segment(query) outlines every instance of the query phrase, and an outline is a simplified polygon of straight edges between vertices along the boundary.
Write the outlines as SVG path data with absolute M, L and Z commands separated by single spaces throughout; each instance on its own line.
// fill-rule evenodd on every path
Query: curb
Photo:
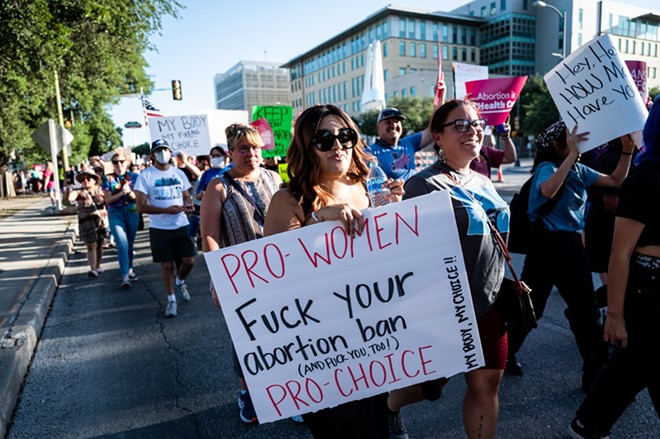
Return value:
M 17 319 L 5 338 L 0 341 L 0 363 L 2 367 L 0 371 L 0 437 L 4 438 L 7 432 L 7 428 L 11 420 L 25 378 L 56 291 L 70 255 L 73 250 L 77 232 L 77 222 L 71 222 L 68 227 L 62 239 L 55 248 L 33 288 L 30 292 L 27 300 L 21 309 Z

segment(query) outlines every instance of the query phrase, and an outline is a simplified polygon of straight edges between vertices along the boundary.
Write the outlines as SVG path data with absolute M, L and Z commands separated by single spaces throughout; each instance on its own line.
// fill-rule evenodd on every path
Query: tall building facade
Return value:
M 317 103 L 333 103 L 354 117 L 362 111 L 360 103 L 363 89 L 367 53 L 369 44 L 377 40 L 381 41 L 386 100 L 395 96 L 431 96 L 437 80 L 439 57 L 449 85 L 452 89 L 451 61 L 480 64 L 479 29 L 485 21 L 481 18 L 436 12 L 428 12 L 394 6 L 386 6 L 361 22 L 329 40 L 289 61 L 283 66 L 290 69 L 294 113 Z
M 289 105 L 291 101 L 290 74 L 288 69 L 280 67 L 281 63 L 273 62 L 241 61 L 226 72 L 215 76 L 214 83 L 216 109 L 252 111 L 252 107 L 256 105 Z
M 451 63 L 455 61 L 488 66 L 490 74 L 496 76 L 515 76 L 545 74 L 578 47 L 596 37 L 607 33 L 613 36 L 624 59 L 646 61 L 649 87 L 660 86 L 660 59 L 658 55 L 660 12 L 608 0 L 547 0 L 546 3 L 558 9 L 558 13 L 531 0 L 475 0 L 449 12 L 433 12 L 390 6 L 381 9 L 354 26 L 286 63 L 291 73 L 292 104 L 296 112 L 318 103 L 331 103 L 339 106 L 354 117 L 361 112 L 360 102 L 364 81 L 366 52 L 371 41 L 381 40 L 382 45 L 386 100 L 394 96 L 433 96 L 439 58 L 451 97 L 453 89 Z

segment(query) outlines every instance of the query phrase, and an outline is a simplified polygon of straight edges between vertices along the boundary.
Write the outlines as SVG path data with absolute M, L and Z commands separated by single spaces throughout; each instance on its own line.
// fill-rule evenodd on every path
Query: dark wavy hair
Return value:
M 292 196 L 300 202 L 304 200 L 312 205 L 312 212 L 335 201 L 332 195 L 323 189 L 320 185 L 321 168 L 319 159 L 310 143 L 313 136 L 317 131 L 323 119 L 328 116 L 335 116 L 342 120 L 346 127 L 354 129 L 358 134 L 358 143 L 353 149 L 352 160 L 347 173 L 348 177 L 365 184 L 368 170 L 365 160 L 367 156 L 365 152 L 358 127 L 348 114 L 334 105 L 326 104 L 313 106 L 303 111 L 298 117 L 295 124 L 293 137 L 287 152 L 286 160 L 288 165 L 287 172 L 290 179 L 288 189 Z
M 447 102 L 437 109 L 433 115 L 431 123 L 431 131 L 435 133 L 438 132 L 443 132 L 446 127 L 442 126 L 446 124 L 450 113 L 455 109 L 464 106 L 473 108 L 479 116 L 478 106 L 474 102 L 467 100 L 462 100 L 454 99 Z M 440 145 L 434 144 L 435 153 L 439 153 Z
M 644 150 L 635 158 L 635 164 L 637 165 L 643 162 L 648 161 L 655 164 L 660 163 L 660 94 L 654 100 L 654 102 L 651 108 L 643 130 L 643 134 Z
M 537 167 L 544 162 L 551 162 L 557 164 L 561 163 L 562 157 L 559 152 L 567 148 L 567 137 L 565 125 L 562 123 L 563 131 L 558 134 L 553 140 L 549 139 L 547 141 L 549 146 L 539 148 L 537 144 L 537 151 L 532 168 L 530 172 L 534 173 Z M 555 124 L 554 123 L 547 128 L 543 133 L 539 134 L 539 138 L 542 135 Z M 555 142 L 558 146 L 558 149 L 554 147 Z

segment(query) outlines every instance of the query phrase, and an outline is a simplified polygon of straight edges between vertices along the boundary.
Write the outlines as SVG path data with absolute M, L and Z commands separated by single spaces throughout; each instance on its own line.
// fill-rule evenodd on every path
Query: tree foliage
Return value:
M 61 103 L 66 117 L 74 120 L 71 130 L 74 135 L 72 164 L 78 162 L 91 153 L 102 153 L 121 145 L 121 138 L 116 131 L 108 113 L 109 104 L 117 103 L 121 94 L 135 92 L 142 87 L 147 91 L 154 87 L 145 72 L 146 62 L 143 56 L 144 51 L 150 49 L 149 36 L 161 29 L 161 18 L 166 15 L 177 16 L 181 6 L 177 0 L 2 0 L 0 4 L 0 75 L 0 94 L 3 104 L 0 108 L 0 166 L 6 164 L 11 153 L 16 151 L 25 158 L 42 159 L 49 156 L 30 137 L 31 133 L 49 118 L 58 119 L 54 74 L 58 71 L 61 94 Z
M 520 129 L 527 135 L 537 135 L 550 125 L 560 119 L 559 112 L 551 97 L 546 84 L 542 77 L 539 74 L 529 77 L 521 93 L 520 99 L 521 101 Z
M 403 98 L 398 96 L 390 99 L 386 106 L 399 109 L 406 118 L 403 122 L 404 132 L 411 133 L 424 130 L 428 125 L 432 116 L 434 108 L 433 105 L 433 97 L 407 97 Z M 376 127 L 376 123 L 379 112 L 378 110 L 370 110 L 361 114 L 356 118 L 356 122 L 362 134 L 373 136 L 377 136 Z

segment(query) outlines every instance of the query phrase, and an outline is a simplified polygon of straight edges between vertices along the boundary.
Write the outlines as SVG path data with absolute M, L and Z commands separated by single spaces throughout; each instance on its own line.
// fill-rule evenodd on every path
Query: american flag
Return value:
M 145 100 L 143 100 L 143 107 L 144 111 L 145 125 L 148 125 L 148 117 L 164 117 L 164 114 L 158 109 L 152 105 L 149 101 Z

